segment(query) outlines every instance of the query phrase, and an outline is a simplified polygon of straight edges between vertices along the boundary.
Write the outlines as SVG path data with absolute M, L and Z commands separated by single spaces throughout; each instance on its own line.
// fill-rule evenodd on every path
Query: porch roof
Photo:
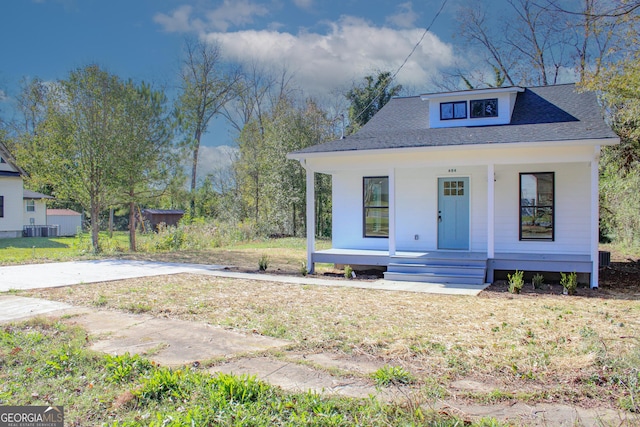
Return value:
M 602 141 L 601 145 L 614 144 L 619 141 L 617 136 L 605 122 L 595 94 L 591 92 L 578 92 L 574 84 L 527 88 L 524 92 L 518 93 L 510 124 L 466 127 L 429 128 L 429 103 L 421 100 L 419 96 L 412 97 L 394 98 L 369 121 L 360 131 L 343 139 L 313 146 L 290 153 L 289 158 L 305 158 L 309 154 L 325 154 L 336 152 L 393 149 L 421 147 L 441 147 L 461 145 L 495 144 L 589 140 Z

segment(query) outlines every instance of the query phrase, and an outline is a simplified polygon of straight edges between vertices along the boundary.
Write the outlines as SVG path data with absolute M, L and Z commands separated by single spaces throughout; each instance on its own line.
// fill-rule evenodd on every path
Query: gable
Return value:
M 23 170 L 18 166 L 14 162 L 13 158 L 4 144 L 0 143 L 0 176 L 21 176 L 25 174 Z

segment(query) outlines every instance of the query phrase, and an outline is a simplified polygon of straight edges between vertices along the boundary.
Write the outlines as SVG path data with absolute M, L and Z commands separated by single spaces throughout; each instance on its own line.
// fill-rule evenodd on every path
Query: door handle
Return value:
M 438 218 L 438 222 L 442 222 L 441 210 L 440 212 L 439 210 Z

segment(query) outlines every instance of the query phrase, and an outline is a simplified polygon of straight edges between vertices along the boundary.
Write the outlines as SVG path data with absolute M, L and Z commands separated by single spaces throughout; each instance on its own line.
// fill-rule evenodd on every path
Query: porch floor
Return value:
M 427 257 L 435 255 L 442 259 L 446 258 L 464 260 L 487 260 L 486 253 L 482 252 L 454 251 L 410 251 L 400 250 L 396 251 L 395 255 L 390 256 L 388 250 L 352 249 L 344 249 L 332 248 L 327 250 L 314 251 L 312 257 L 314 263 L 328 263 L 358 265 L 381 266 L 388 266 L 392 258 L 396 259 L 401 258 L 414 258 Z

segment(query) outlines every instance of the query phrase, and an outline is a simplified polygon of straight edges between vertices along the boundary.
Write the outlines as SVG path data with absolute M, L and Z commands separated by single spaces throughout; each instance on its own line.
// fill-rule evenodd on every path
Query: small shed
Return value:
M 75 236 L 82 227 L 82 214 L 70 209 L 47 209 L 47 225 L 58 225 L 58 236 Z
M 142 215 L 145 222 L 148 222 L 153 230 L 157 231 L 160 224 L 164 223 L 167 226 L 177 226 L 180 220 L 184 214 L 184 210 L 176 210 L 154 209 L 142 209 Z

